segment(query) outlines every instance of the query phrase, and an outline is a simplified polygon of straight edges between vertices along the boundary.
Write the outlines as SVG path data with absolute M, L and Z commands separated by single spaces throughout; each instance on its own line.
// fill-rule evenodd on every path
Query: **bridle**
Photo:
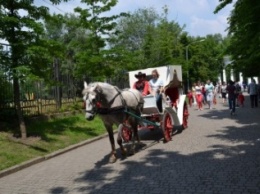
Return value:
M 98 109 L 101 107 L 100 96 L 96 94 L 94 99 L 92 100 L 90 100 L 88 96 L 89 96 L 90 93 L 87 93 L 86 96 L 85 102 L 86 101 L 88 100 L 90 105 L 92 105 L 92 110 L 85 110 L 86 113 L 91 113 L 89 114 L 96 115 L 98 113 Z M 87 107 L 87 102 L 86 105 Z
M 100 93 L 95 92 L 95 98 L 93 100 L 89 100 L 88 98 L 88 97 L 92 92 L 87 93 L 85 101 L 88 99 L 89 101 L 89 104 L 92 105 L 92 110 L 85 110 L 86 113 L 89 113 L 93 115 L 94 117 L 97 114 L 110 114 L 118 112 L 122 112 L 127 109 L 127 106 L 125 101 L 122 95 L 120 90 L 116 87 L 115 88 L 117 92 L 117 93 L 109 103 L 108 101 L 108 105 L 111 105 L 114 101 L 114 99 L 119 95 L 122 102 L 122 106 L 111 108 L 102 107 L 101 103 L 102 101 L 100 95 Z M 86 105 L 87 107 L 87 104 Z

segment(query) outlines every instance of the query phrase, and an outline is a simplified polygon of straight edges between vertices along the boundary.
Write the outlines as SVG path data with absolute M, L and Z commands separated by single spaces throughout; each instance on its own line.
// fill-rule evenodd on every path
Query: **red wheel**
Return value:
M 166 112 L 163 119 L 163 127 L 162 125 L 163 129 L 164 137 L 165 142 L 167 142 L 171 140 L 172 138 L 173 125 L 173 121 L 171 116 L 170 113 Z
M 183 129 L 186 129 L 188 126 L 188 117 L 189 115 L 187 103 L 185 101 L 183 109 L 183 121 L 182 125 Z

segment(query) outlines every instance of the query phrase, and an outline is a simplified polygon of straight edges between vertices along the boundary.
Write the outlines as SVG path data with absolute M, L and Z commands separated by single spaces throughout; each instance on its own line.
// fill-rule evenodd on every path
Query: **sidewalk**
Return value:
M 0 193 L 7 194 L 25 194 L 29 193 L 46 194 L 67 193 L 71 194 L 82 193 L 130 193 L 145 193 L 149 194 L 162 193 L 226 193 L 260 193 L 260 107 L 253 109 L 249 107 L 249 100 L 247 96 L 246 103 L 244 108 L 237 108 L 237 116 L 231 116 L 227 106 L 223 106 L 219 101 L 214 109 L 210 110 L 206 108 L 202 111 L 198 111 L 194 108 L 190 108 L 189 127 L 179 134 L 174 135 L 172 141 L 165 144 L 161 141 L 157 142 L 156 141 L 162 135 L 160 131 L 142 131 L 142 143 L 145 144 L 156 142 L 146 149 L 140 151 L 136 154 L 123 160 L 119 160 L 113 164 L 108 164 L 108 155 L 110 151 L 110 147 L 108 138 L 104 138 L 40 163 L 34 165 L 22 170 L 4 177 L 0 179 Z

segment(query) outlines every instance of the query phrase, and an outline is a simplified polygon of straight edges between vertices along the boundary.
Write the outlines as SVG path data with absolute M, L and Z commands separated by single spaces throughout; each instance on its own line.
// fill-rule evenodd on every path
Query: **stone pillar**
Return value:
M 222 85 L 221 73 L 218 77 L 218 83 L 221 83 Z
M 259 82 L 258 77 L 253 77 L 253 78 L 256 82 L 258 85 Z
M 223 82 L 227 82 L 226 77 L 226 71 L 227 70 L 223 69 Z
M 231 69 L 230 74 L 230 78 L 232 81 L 236 81 L 234 79 L 234 73 L 233 69 Z
M 239 83 L 242 84 L 244 80 L 243 79 L 242 73 L 240 71 L 239 76 Z

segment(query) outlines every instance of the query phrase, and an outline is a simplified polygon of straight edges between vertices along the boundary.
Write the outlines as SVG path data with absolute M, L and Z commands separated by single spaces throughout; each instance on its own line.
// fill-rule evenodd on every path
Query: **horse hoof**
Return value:
M 122 151 L 121 149 L 121 154 L 123 157 L 127 156 L 127 149 L 125 147 Z
M 135 150 L 133 149 L 131 149 L 129 153 L 129 155 L 135 155 Z
M 109 163 L 115 163 L 117 161 L 117 157 L 115 155 L 111 155 L 109 159 Z

